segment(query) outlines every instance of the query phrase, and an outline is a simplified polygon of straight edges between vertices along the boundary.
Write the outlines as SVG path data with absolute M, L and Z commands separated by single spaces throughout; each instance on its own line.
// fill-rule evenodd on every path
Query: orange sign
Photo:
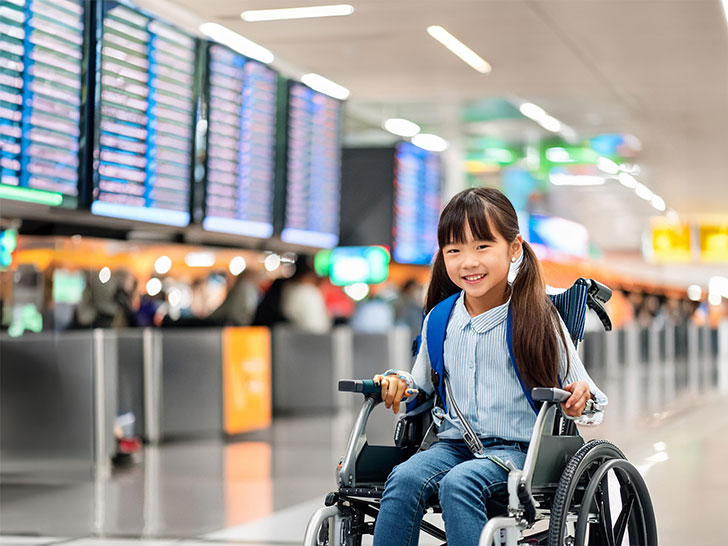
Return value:
M 701 224 L 699 230 L 701 260 L 708 262 L 728 262 L 728 224 Z
M 690 226 L 688 223 L 682 223 L 665 221 L 665 222 L 653 219 L 652 226 L 652 243 L 655 262 L 686 262 L 691 261 Z
M 271 385 L 271 341 L 269 329 L 264 327 L 232 327 L 223 329 L 223 384 L 224 406 L 224 429 L 227 434 L 232 435 L 268 427 L 271 423 L 272 406 Z

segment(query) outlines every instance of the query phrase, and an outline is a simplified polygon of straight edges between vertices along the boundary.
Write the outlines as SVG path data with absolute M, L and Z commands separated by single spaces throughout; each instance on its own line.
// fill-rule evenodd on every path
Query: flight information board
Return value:
M 100 67 L 100 103 L 98 129 L 98 176 L 94 182 L 92 212 L 96 214 L 180 226 L 189 224 L 193 128 L 195 109 L 194 87 L 195 81 L 196 44 L 192 37 L 163 22 L 115 1 L 103 2 L 103 24 Z
M 400 263 L 429 265 L 437 248 L 437 229 L 440 205 L 441 161 L 438 153 L 427 151 L 408 142 L 402 142 L 397 146 L 395 165 L 395 189 L 393 239 L 393 254 L 395 261 Z
M 334 247 L 338 243 L 341 183 L 341 155 L 340 134 L 342 103 L 338 100 L 313 90 L 302 84 L 293 81 L 289 87 L 287 142 L 287 168 L 285 216 L 281 239 L 286 242 L 326 248 Z
M 277 73 L 266 66 L 236 53 L 221 45 L 214 44 L 209 46 L 209 92 L 205 213 L 203 229 L 266 238 L 273 234 L 274 159 L 275 155 Z
M 3 0 L 0 4 L 0 196 L 51 205 L 76 206 L 78 200 L 82 57 L 84 40 L 84 2 L 80 0 Z

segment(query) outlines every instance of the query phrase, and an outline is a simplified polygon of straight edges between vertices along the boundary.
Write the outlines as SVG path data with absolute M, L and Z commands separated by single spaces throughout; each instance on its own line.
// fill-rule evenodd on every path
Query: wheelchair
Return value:
M 505 496 L 487 499 L 486 508 L 489 518 L 481 534 L 479 546 L 585 546 L 658 545 L 655 515 L 647 487 L 637 468 L 630 463 L 618 447 L 605 440 L 593 440 L 585 443 L 572 420 L 566 419 L 559 405 L 571 394 L 558 388 L 536 388 L 531 391 L 534 402 L 541 403 L 522 471 L 510 465 Z M 430 410 L 435 403 L 434 396 L 399 418 L 395 432 L 395 446 L 369 445 L 366 435 L 366 424 L 372 411 L 381 401 L 380 389 L 370 380 L 341 380 L 338 390 L 363 393 L 364 400 L 350 435 L 346 450 L 337 468 L 338 490 L 328 494 L 322 507 L 310 518 L 304 537 L 303 546 L 360 546 L 364 535 L 373 533 L 385 482 L 393 467 L 407 459 L 430 442 L 428 427 L 431 422 Z M 570 289 L 551 298 L 565 322 L 575 345 L 582 339 L 587 306 L 595 310 L 607 330 L 611 330 L 611 323 L 603 305 L 612 294 L 608 288 L 590 279 L 578 279 Z M 444 530 L 423 519 L 420 530 L 447 544 Z M 428 512 L 440 512 L 436 495 L 428 501 Z

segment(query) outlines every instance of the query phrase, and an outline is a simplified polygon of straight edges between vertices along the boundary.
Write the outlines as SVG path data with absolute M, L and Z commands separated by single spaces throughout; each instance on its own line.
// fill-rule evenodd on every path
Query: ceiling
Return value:
M 461 113 L 469 104 L 491 98 L 534 102 L 576 131 L 580 139 L 610 132 L 631 133 L 639 138 L 643 147 L 636 160 L 642 169 L 639 179 L 682 215 L 728 214 L 728 178 L 723 154 L 728 154 L 728 29 L 719 0 L 349 0 L 356 12 L 349 17 L 251 23 L 241 21 L 241 10 L 332 3 L 336 1 L 278 0 L 137 0 L 139 4 L 191 29 L 204 20 L 220 23 L 267 47 L 276 55 L 275 67 L 293 78 L 314 71 L 350 89 L 348 130 L 364 134 L 391 116 L 405 117 L 456 143 L 472 133 L 528 141 L 544 136 L 544 131 L 528 118 L 464 123 Z M 559 187 L 546 199 L 551 212 L 585 223 L 598 245 L 605 249 L 637 249 L 648 218 L 657 211 L 614 180 L 602 186 L 589 188 Z M 486 76 L 469 68 L 426 33 L 429 25 L 441 25 L 486 59 L 494 69 Z

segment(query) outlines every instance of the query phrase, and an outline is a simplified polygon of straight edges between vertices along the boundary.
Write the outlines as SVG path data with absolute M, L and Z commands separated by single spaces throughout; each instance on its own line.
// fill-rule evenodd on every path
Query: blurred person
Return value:
M 412 333 L 413 338 L 419 334 L 424 316 L 424 295 L 423 286 L 414 279 L 409 279 L 403 286 L 401 292 L 394 305 L 396 322 L 407 325 Z
M 395 310 L 393 304 L 380 294 L 360 301 L 349 323 L 353 331 L 365 333 L 385 333 L 391 330 L 395 323 Z
M 210 315 L 209 319 L 216 323 L 233 326 L 247 326 L 252 324 L 260 299 L 260 292 L 251 272 L 245 271 L 238 276 L 222 302 Z
M 253 325 L 270 326 L 281 323 L 288 323 L 303 331 L 315 334 L 327 333 L 333 325 L 327 311 L 323 295 L 318 286 L 318 276 L 303 256 L 296 261 L 296 270 L 290 278 L 279 278 L 274 281 L 265 293 L 261 302 L 256 311 Z

